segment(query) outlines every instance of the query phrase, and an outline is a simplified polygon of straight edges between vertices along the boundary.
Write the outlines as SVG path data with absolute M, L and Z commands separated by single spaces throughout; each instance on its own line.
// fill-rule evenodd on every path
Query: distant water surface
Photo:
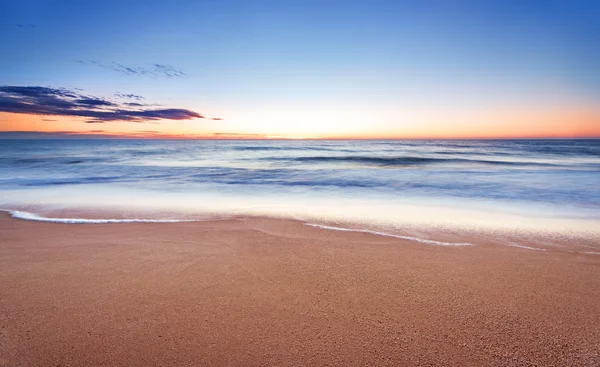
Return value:
M 552 226 L 563 223 L 574 228 L 594 230 L 600 222 L 600 140 L 501 140 L 427 141 L 284 141 L 146 140 L 0 140 L 0 207 L 12 209 L 32 208 L 144 210 L 173 218 L 201 213 L 263 214 L 330 220 L 374 221 L 393 223 L 417 223 L 443 225 Z

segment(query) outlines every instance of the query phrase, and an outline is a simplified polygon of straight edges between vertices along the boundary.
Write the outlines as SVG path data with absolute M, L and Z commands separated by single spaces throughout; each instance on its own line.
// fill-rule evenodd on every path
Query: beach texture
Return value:
M 0 212 L 0 366 L 268 366 L 600 366 L 600 255 L 552 251 L 536 251 L 475 241 L 475 246 L 447 247 L 364 233 L 342 232 L 307 226 L 297 221 L 259 218 L 183 223 L 62 224 L 18 220 Z

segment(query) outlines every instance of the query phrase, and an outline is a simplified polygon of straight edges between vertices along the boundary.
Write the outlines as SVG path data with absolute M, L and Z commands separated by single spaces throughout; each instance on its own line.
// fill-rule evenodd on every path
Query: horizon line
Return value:
M 225 132 L 220 135 L 172 135 L 168 134 L 160 135 L 148 135 L 144 136 L 135 134 L 131 135 L 125 134 L 101 134 L 73 132 L 18 131 L 0 131 L 0 139 L 5 140 L 75 140 L 79 139 L 86 140 L 230 140 L 242 140 L 246 141 L 253 140 L 283 140 L 287 141 L 292 140 L 355 140 L 359 141 L 378 140 L 599 140 L 600 136 L 512 136 L 458 137 L 303 137 L 269 136 L 265 135 L 255 136 L 260 134 L 232 134 L 228 136 Z M 18 136 L 19 133 L 24 136 Z

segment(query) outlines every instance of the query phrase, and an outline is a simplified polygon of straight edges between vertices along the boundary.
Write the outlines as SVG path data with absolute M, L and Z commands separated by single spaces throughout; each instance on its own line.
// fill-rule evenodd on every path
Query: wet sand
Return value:
M 387 366 L 504 366 L 600 366 L 600 255 L 553 251 L 537 251 L 488 243 L 479 238 L 465 238 L 463 242 L 473 242 L 475 246 L 445 247 L 364 233 L 333 231 L 306 226 L 297 221 L 259 218 L 185 223 L 91 224 L 59 224 L 18 220 L 0 212 L 0 366 L 304 366 Z

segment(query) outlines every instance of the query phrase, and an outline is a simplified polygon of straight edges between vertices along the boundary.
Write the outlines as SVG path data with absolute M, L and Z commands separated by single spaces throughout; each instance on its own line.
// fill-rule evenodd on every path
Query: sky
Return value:
M 46 136 L 69 136 L 205 138 L 463 138 L 600 137 L 600 2 L 575 0 L 435 1 L 325 1 L 182 0 L 178 1 L 95 1 L 1 0 L 0 9 L 0 135 L 36 132 Z

